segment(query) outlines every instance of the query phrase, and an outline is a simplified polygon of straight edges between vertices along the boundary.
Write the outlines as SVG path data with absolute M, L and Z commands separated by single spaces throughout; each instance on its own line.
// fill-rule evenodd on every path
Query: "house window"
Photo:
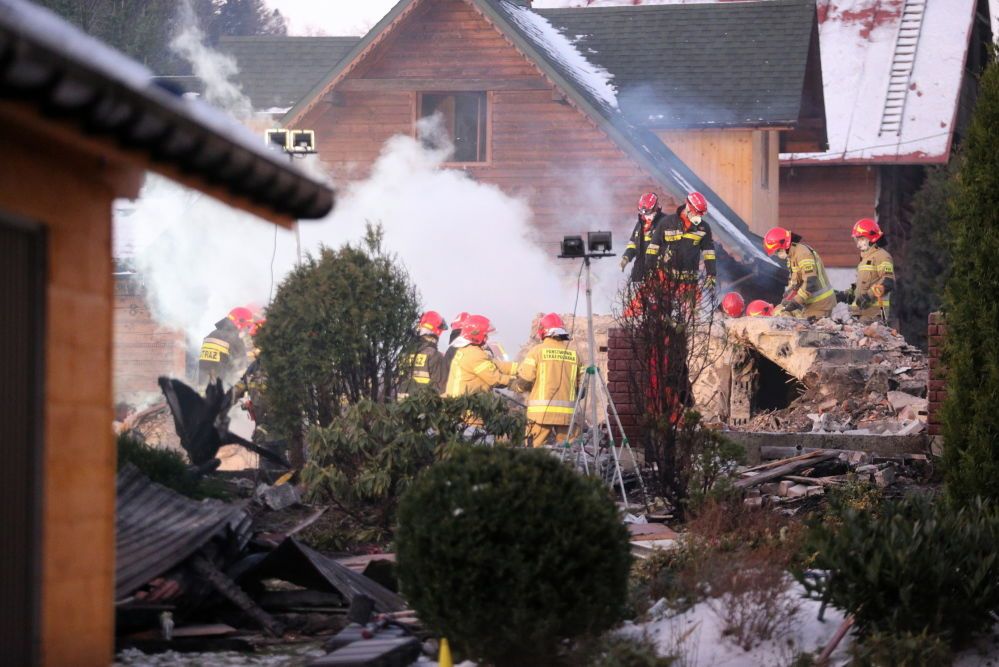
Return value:
M 419 98 L 419 117 L 424 118 L 439 114 L 441 118 L 442 128 L 454 146 L 454 154 L 450 161 L 460 163 L 475 163 L 487 161 L 487 96 L 485 92 L 460 93 L 422 93 Z M 427 146 L 433 146 L 433 138 L 424 136 L 420 138 Z

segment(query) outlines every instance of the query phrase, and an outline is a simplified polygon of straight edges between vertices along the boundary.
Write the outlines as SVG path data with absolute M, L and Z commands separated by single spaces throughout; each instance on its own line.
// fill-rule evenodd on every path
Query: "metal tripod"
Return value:
M 626 452 L 637 475 L 641 490 L 643 506 L 649 505 L 643 478 L 632 449 L 605 381 L 596 362 L 596 347 L 593 322 L 591 273 L 590 265 L 591 257 L 604 257 L 613 255 L 602 253 L 583 255 L 586 279 L 585 283 L 588 345 L 590 365 L 585 369 L 585 378 L 576 397 L 568 430 L 569 435 L 559 457 L 564 461 L 567 455 L 574 455 L 574 466 L 582 468 L 585 474 L 590 475 L 590 468 L 587 456 L 587 444 L 593 455 L 593 474 L 599 476 L 610 486 L 619 488 L 625 508 L 628 502 L 621 467 L 621 458 Z M 603 448 L 609 450 L 607 470 L 601 471 L 600 453 Z M 606 429 L 606 443 L 602 439 L 600 412 Z M 572 438 L 577 424 L 582 426 L 580 438 Z M 585 429 L 588 414 L 591 428 Z M 606 398 L 601 410 L 600 396 Z M 620 438 L 615 439 L 614 425 Z M 619 453 L 617 444 L 622 448 Z

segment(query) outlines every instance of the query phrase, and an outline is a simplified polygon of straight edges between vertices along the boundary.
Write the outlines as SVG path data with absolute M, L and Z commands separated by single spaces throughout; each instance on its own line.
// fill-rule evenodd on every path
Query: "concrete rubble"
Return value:
M 880 323 L 864 324 L 848 318 L 823 318 L 813 323 L 789 318 L 746 318 L 723 320 L 713 330 L 710 342 L 712 365 L 699 375 L 694 387 L 698 405 L 709 420 L 718 421 L 738 431 L 840 433 L 851 435 L 916 435 L 926 430 L 928 363 L 924 352 L 908 344 L 898 332 Z

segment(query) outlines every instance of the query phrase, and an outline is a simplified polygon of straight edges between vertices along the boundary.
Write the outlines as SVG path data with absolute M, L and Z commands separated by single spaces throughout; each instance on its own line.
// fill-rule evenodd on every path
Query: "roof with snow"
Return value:
M 509 0 L 464 0 L 474 7 L 553 83 L 570 104 L 588 116 L 618 145 L 678 201 L 682 201 L 690 191 L 697 190 L 709 201 L 708 219 L 724 251 L 736 259 L 751 265 L 760 278 L 783 281 L 782 268 L 762 252 L 761 239 L 750 231 L 744 220 L 649 129 L 632 122 L 621 111 L 613 75 L 581 51 L 542 14 Z M 375 45 L 379 44 L 422 0 L 400 0 L 377 25 L 356 44 L 283 118 L 284 124 L 293 124 L 339 83 Z
M 150 70 L 74 27 L 50 11 L 25 0 L 0 0 L 0 100 L 23 104 L 48 117 L 72 123 L 80 133 L 142 157 L 153 169 L 169 167 L 164 173 L 171 178 L 195 177 L 200 187 L 219 185 L 268 211 L 292 218 L 320 218 L 333 206 L 333 190 L 291 167 L 284 158 L 266 149 L 263 139 L 224 113 L 199 100 L 182 97 L 155 84 Z
M 827 152 L 783 154 L 784 163 L 942 163 L 948 160 L 958 116 L 965 66 L 975 19 L 976 0 L 817 0 L 829 146 Z
M 590 61 L 612 73 L 622 110 L 633 123 L 657 128 L 795 126 L 802 113 L 803 91 L 807 90 L 806 73 L 815 20 L 814 0 L 773 0 L 766 2 L 626 6 L 538 10 L 541 15 L 557 26 Z M 821 71 L 814 67 L 815 91 L 821 96 Z
M 305 96 L 316 82 L 322 79 L 332 65 L 338 62 L 360 41 L 360 37 L 287 37 L 281 36 L 229 37 L 223 36 L 219 43 L 219 49 L 235 58 L 239 69 L 238 80 L 244 93 L 249 97 L 255 110 L 262 111 L 288 109 Z

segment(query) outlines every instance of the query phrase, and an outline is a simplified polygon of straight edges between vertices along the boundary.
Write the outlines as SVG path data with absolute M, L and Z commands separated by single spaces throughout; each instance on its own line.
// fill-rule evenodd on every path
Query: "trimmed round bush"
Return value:
M 604 486 L 580 476 L 546 452 L 497 448 L 474 448 L 433 466 L 410 488 L 401 501 L 397 539 L 398 571 L 404 594 L 423 622 L 474 658 L 484 659 L 499 667 L 555 664 L 562 640 L 603 631 L 620 620 L 626 597 L 630 559 L 628 535 Z

